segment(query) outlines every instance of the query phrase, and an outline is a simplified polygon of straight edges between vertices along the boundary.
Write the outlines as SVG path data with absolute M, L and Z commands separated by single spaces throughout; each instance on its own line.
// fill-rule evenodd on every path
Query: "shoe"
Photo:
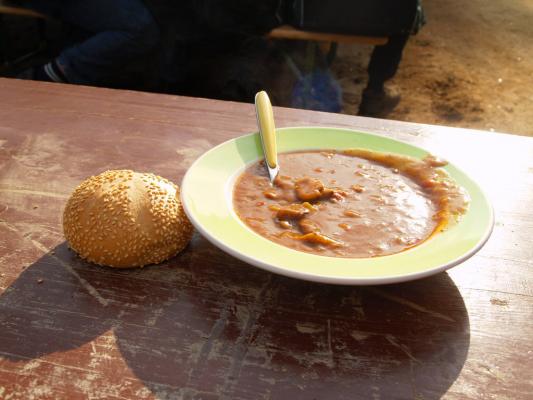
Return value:
M 27 69 L 16 75 L 17 80 L 18 79 L 29 80 L 41 81 L 52 82 L 54 81 L 44 72 L 44 70 L 42 66 L 40 67 L 32 67 Z
M 398 90 L 390 87 L 385 87 L 380 90 L 377 90 L 367 87 L 363 92 L 358 114 L 359 116 L 376 117 L 384 117 L 391 113 L 398 104 L 401 98 Z

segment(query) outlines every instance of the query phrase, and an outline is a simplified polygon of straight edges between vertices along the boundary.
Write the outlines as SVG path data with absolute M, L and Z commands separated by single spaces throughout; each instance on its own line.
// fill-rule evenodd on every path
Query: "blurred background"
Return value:
M 158 27 L 157 42 L 148 53 L 125 59 L 118 71 L 100 80 L 80 82 L 91 85 L 251 102 L 256 91 L 263 89 L 268 91 L 274 105 L 355 114 L 414 122 L 479 129 L 533 136 L 533 0 L 457 0 L 347 1 L 337 0 L 325 2 L 314 0 L 271 1 L 193 0 L 180 2 L 147 0 L 142 2 Z M 0 1 L 0 76 L 45 80 L 38 70 L 70 47 L 88 40 L 102 30 L 112 30 L 113 17 L 105 28 L 93 28 L 85 22 L 81 23 L 61 10 L 47 9 L 28 1 Z M 393 56 L 374 57 L 375 46 L 372 39 L 400 37 L 407 39 L 399 48 L 400 60 Z M 298 40 L 286 38 L 290 33 L 273 34 L 274 30 L 287 25 L 300 31 L 323 34 L 341 34 L 336 42 L 331 36 L 311 36 Z M 393 69 L 391 77 L 376 85 L 369 82 L 369 66 L 373 57 L 376 69 Z M 104 15 L 109 4 L 94 2 L 97 14 Z M 46 17 L 15 12 L 18 7 L 37 11 Z M 69 0 L 47 2 L 56 7 L 67 7 Z M 108 14 L 119 17 L 113 9 Z

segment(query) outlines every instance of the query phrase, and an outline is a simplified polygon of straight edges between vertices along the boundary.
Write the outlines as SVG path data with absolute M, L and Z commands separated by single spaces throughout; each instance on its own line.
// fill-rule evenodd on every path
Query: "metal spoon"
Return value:
M 276 134 L 272 106 L 266 91 L 259 91 L 255 97 L 255 102 L 257 121 L 266 165 L 271 183 L 272 183 L 279 172 L 279 165 L 277 159 Z

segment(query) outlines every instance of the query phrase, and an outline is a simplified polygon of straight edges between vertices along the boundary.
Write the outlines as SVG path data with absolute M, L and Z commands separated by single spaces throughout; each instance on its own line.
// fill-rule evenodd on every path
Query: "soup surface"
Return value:
M 314 151 L 278 154 L 281 173 L 271 185 L 263 161 L 257 162 L 246 169 L 236 182 L 233 195 L 234 208 L 239 217 L 255 232 L 277 243 L 298 250 L 327 256 L 360 258 L 386 255 L 399 252 L 425 241 L 435 230 L 442 229 L 453 217 L 466 211 L 467 199 L 463 190 L 454 183 L 440 167 L 447 163 L 430 156 L 423 160 L 359 149 L 354 149 L 342 152 L 328 151 Z

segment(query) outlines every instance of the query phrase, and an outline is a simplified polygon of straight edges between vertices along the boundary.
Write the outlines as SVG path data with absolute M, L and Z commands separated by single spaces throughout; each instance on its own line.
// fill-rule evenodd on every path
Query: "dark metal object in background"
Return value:
M 377 36 L 388 36 L 415 33 L 423 22 L 420 0 L 330 0 L 326 1 L 318 0 L 294 0 L 292 10 L 288 16 L 289 23 L 301 29 L 321 31 L 329 31 L 350 34 Z

